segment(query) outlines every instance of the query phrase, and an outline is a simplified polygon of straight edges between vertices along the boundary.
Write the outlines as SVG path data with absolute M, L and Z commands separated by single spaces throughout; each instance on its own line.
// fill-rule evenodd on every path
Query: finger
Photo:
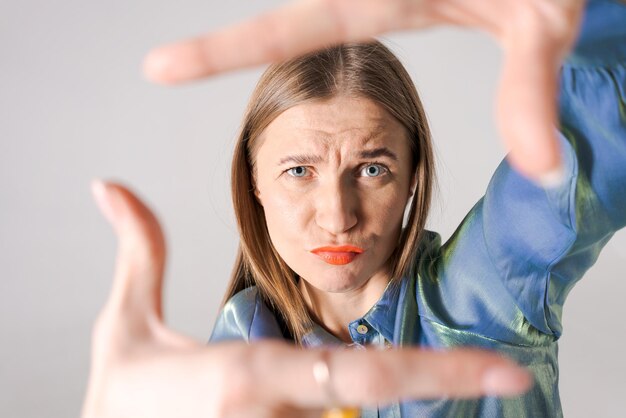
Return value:
M 558 127 L 558 82 L 561 63 L 575 42 L 585 2 L 580 0 L 560 0 L 562 1 L 534 3 L 532 7 L 523 7 L 516 12 L 516 17 L 501 38 L 505 51 L 505 57 L 498 102 L 498 119 L 501 132 L 510 149 L 509 161 L 516 169 L 541 185 L 550 187 L 561 184 L 564 178 L 559 142 L 556 134 Z
M 422 2 L 411 2 L 364 0 L 325 1 L 321 0 L 302 0 L 288 4 L 273 11 L 204 36 L 159 48 L 148 54 L 144 64 L 144 74 L 152 81 L 167 84 L 193 80 L 226 71 L 286 59 L 340 42 L 362 40 L 394 28 L 400 28 L 407 22 L 408 7 L 419 8 Z M 418 24 L 413 18 L 412 25 Z
M 557 183 L 562 176 L 559 144 L 556 136 L 557 122 L 557 83 L 559 60 L 548 46 L 542 45 L 540 41 L 533 42 L 528 39 L 511 46 L 506 53 L 499 92 L 498 107 L 498 123 L 502 136 L 510 150 L 509 161 L 518 171 L 540 183 Z
M 442 352 L 419 349 L 413 349 L 407 352 L 400 350 L 392 350 L 388 352 L 375 351 L 367 352 L 364 359 L 352 359 L 352 367 L 363 361 L 373 365 L 369 371 L 364 371 L 362 377 L 352 375 L 348 366 L 347 352 L 336 353 L 338 357 L 333 363 L 337 369 L 338 377 L 339 396 L 348 403 L 365 402 L 372 393 L 378 402 L 388 402 L 403 399 L 425 399 L 446 397 L 463 398 L 470 398 L 488 395 L 499 396 L 509 396 L 521 394 L 529 388 L 532 382 L 528 372 L 498 354 L 483 351 L 466 349 Z M 353 387 L 358 387 L 356 396 L 352 391 Z
M 128 313 L 140 313 L 148 317 L 153 316 L 158 319 L 162 318 L 161 297 L 162 280 L 165 258 L 165 243 L 162 231 L 156 218 L 150 210 L 128 189 L 118 184 L 104 182 L 96 180 L 92 185 L 93 194 L 103 214 L 110 222 L 118 237 L 118 251 L 113 286 L 107 305 L 108 308 L 121 309 Z
M 460 349 L 449 351 L 438 351 L 418 349 L 397 350 L 337 350 L 331 353 L 328 361 L 333 391 L 341 404 L 360 406 L 396 402 L 402 399 L 429 399 L 446 397 L 469 398 L 484 396 L 512 396 L 524 393 L 533 384 L 529 372 L 497 354 L 485 351 L 470 349 Z M 254 375 L 266 381 L 259 388 L 264 396 L 273 397 L 278 400 L 288 401 L 303 407 L 317 407 L 327 405 L 329 401 L 327 392 L 313 378 L 313 364 L 320 360 L 320 350 L 298 350 L 284 346 L 270 346 L 264 350 L 256 351 L 253 355 L 253 363 L 258 365 Z

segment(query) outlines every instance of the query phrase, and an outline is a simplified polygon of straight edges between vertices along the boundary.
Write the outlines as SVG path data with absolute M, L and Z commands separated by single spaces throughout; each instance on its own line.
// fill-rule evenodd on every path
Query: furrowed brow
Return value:
M 301 165 L 308 165 L 317 164 L 321 162 L 322 158 L 319 156 L 307 154 L 300 154 L 296 155 L 287 156 L 281 159 L 278 163 L 278 165 L 282 165 L 290 163 Z
M 359 157 L 366 159 L 370 159 L 382 157 L 387 157 L 395 161 L 398 161 L 398 156 L 386 147 L 381 147 L 370 150 L 365 150 L 360 152 Z

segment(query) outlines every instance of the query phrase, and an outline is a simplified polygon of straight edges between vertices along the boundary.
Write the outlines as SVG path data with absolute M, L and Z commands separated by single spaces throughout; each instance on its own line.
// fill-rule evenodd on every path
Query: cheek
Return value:
M 263 199 L 263 203 L 266 221 L 269 233 L 275 247 L 280 251 L 285 248 L 289 248 L 286 244 L 302 236 L 307 224 L 307 220 L 311 218 L 311 214 L 310 205 L 306 205 L 303 199 L 283 191 L 271 191 L 266 194 L 267 199 Z
M 363 211 L 362 222 L 368 225 L 377 235 L 382 236 L 397 235 L 402 224 L 402 220 L 408 197 L 406 193 L 401 192 L 398 188 L 390 188 L 367 196 L 361 199 L 363 203 Z

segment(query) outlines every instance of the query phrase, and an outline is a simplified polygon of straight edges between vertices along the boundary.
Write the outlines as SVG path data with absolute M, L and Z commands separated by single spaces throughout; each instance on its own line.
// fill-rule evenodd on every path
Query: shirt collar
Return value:
M 394 342 L 394 332 L 398 306 L 401 292 L 404 279 L 391 281 L 388 285 L 380 298 L 376 303 L 363 317 L 351 322 L 348 326 L 356 326 L 364 320 L 369 324 L 389 342 Z M 314 322 L 312 330 L 303 336 L 302 343 L 305 347 L 314 347 L 324 345 L 345 345 L 343 342 L 319 325 Z
M 332 346 L 339 346 L 344 344 L 343 342 L 316 323 L 313 323 L 313 327 L 312 330 L 305 334 L 302 338 L 302 343 L 304 347 Z
M 388 341 L 394 342 L 394 332 L 398 306 L 402 285 L 401 287 L 402 280 L 392 280 L 387 286 L 380 299 L 376 303 L 362 318 L 366 321 Z

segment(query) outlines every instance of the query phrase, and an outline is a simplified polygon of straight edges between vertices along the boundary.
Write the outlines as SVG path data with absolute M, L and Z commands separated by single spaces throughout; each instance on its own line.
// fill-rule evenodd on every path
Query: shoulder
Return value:
M 441 237 L 439 233 L 429 230 L 424 229 L 422 233 L 419 246 L 419 254 L 428 254 L 434 251 L 439 251 L 441 247 Z
M 283 336 L 273 313 L 263 301 L 256 286 L 252 286 L 237 293 L 226 302 L 219 315 L 211 336 L 210 341 L 215 342 L 235 340 L 242 340 L 248 342 L 264 338 L 279 338 Z
M 250 310 L 250 307 L 256 305 L 259 294 L 259 292 L 256 286 L 252 286 L 247 288 L 240 291 L 229 299 L 224 306 L 223 310 L 236 311 L 242 314 Z
M 418 244 L 416 264 L 417 270 L 418 272 L 431 265 L 433 261 L 440 257 L 442 249 L 442 242 L 441 237 L 438 233 L 428 230 L 423 230 Z
M 254 313 L 256 310 L 258 295 L 258 289 L 254 286 L 245 289 L 232 296 L 224 305 L 217 318 L 210 340 L 212 342 L 217 342 L 231 340 L 249 340 L 249 330 L 254 318 Z

